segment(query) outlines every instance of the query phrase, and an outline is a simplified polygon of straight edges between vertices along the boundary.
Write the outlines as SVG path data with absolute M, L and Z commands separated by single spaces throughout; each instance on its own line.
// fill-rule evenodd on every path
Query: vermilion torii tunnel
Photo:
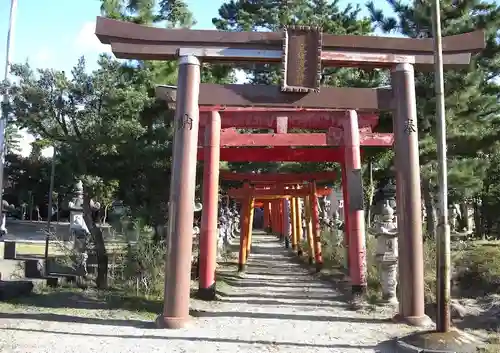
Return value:
M 155 28 L 98 17 L 95 33 L 102 43 L 110 44 L 113 52 L 119 58 L 157 60 L 178 60 L 179 68 L 176 97 L 175 130 L 169 211 L 169 224 L 164 309 L 157 321 L 164 328 L 182 328 L 189 319 L 190 278 L 193 212 L 199 124 L 203 110 L 210 115 L 210 137 L 205 149 L 213 152 L 203 159 L 219 160 L 219 133 L 228 107 L 270 110 L 293 121 L 294 117 L 306 119 L 307 113 L 299 110 L 313 109 L 342 112 L 328 114 L 327 121 L 334 114 L 342 114 L 341 124 L 332 126 L 344 129 L 344 152 L 338 155 L 344 158 L 346 187 L 350 213 L 349 223 L 351 231 L 364 232 L 364 224 L 358 221 L 363 211 L 359 192 L 360 176 L 359 132 L 360 116 L 385 111 L 392 111 L 398 207 L 399 253 L 404 260 L 399 262 L 401 296 L 399 318 L 412 325 L 423 325 L 430 322 L 424 311 L 423 256 L 419 162 L 414 70 L 426 71 L 434 68 L 433 39 L 387 38 L 372 36 L 334 35 L 323 33 L 320 28 L 288 27 L 279 32 L 226 32 L 210 30 L 168 29 Z M 282 85 L 220 85 L 200 83 L 200 60 L 205 62 L 237 63 L 241 62 L 282 63 Z M 320 87 L 322 68 L 331 66 L 376 69 L 389 69 L 391 73 L 391 89 Z M 443 38 L 443 59 L 445 68 L 467 68 L 471 55 L 485 48 L 484 32 L 477 31 Z M 212 185 L 204 191 L 204 204 L 212 205 L 203 217 L 206 229 L 215 228 L 218 168 L 205 169 L 205 183 Z M 360 276 L 361 290 L 365 281 L 364 268 Z M 364 248 L 364 243 L 348 245 Z
M 288 241 L 288 226 L 291 226 L 291 236 L 292 249 L 297 251 L 298 256 L 302 256 L 303 251 L 301 247 L 300 237 L 302 226 L 301 215 L 299 209 L 299 198 L 303 198 L 306 205 L 305 213 L 306 217 L 307 239 L 309 247 L 309 262 L 316 264 L 317 270 L 321 269 L 322 262 L 319 219 L 317 205 L 317 196 L 329 195 L 330 189 L 320 189 L 316 187 L 316 178 L 322 176 L 319 174 L 333 174 L 331 173 L 289 174 L 275 174 L 275 184 L 271 186 L 263 185 L 249 186 L 254 176 L 260 176 L 256 174 L 233 173 L 233 176 L 226 172 L 224 178 L 232 179 L 237 176 L 243 176 L 245 181 L 243 188 L 228 190 L 228 196 L 241 200 L 242 206 L 241 216 L 242 232 L 240 236 L 239 271 L 243 271 L 251 248 L 251 230 L 254 204 L 256 200 L 264 200 L 266 226 L 270 224 L 278 236 L 283 240 Z M 290 185 L 286 185 L 281 180 L 286 179 L 291 180 L 295 178 L 296 182 Z M 301 177 L 311 178 L 306 184 L 301 181 Z M 291 209 L 288 210 L 286 199 L 290 199 Z M 291 221 L 289 223 L 289 212 Z
M 361 168 L 360 155 L 360 145 L 392 147 L 393 133 L 373 133 L 372 128 L 378 123 L 378 117 L 372 114 L 364 115 L 360 120 L 355 111 L 341 112 L 335 111 L 307 110 L 299 111 L 299 114 L 307 113 L 307 120 L 296 117 L 289 122 L 288 116 L 283 116 L 284 112 L 278 117 L 274 111 L 258 111 L 259 119 L 251 115 L 256 111 L 251 108 L 238 108 L 237 115 L 224 118 L 225 124 L 243 128 L 272 128 L 276 133 L 248 134 L 239 133 L 233 128 L 227 128 L 220 131 L 214 131 L 213 126 L 221 126 L 221 112 L 212 111 L 207 119 L 199 123 L 204 128 L 204 142 L 200 134 L 198 145 L 204 147 L 198 151 L 198 158 L 205 161 L 205 167 L 213 169 L 210 173 L 205 169 L 205 176 L 217 174 L 218 161 L 214 159 L 213 148 L 217 148 L 214 136 L 220 141 L 220 160 L 235 162 L 277 161 L 340 162 L 343 167 L 343 182 L 346 195 L 350 186 L 352 192 L 362 196 L 361 180 L 348 180 L 347 175 Z M 346 219 L 352 220 L 347 222 L 346 243 L 349 247 L 349 259 L 351 259 L 349 269 L 354 294 L 363 293 L 366 286 L 365 272 L 366 266 L 366 259 L 364 247 L 364 224 L 363 207 L 358 197 L 356 210 L 347 208 Z M 215 254 L 211 251 L 200 248 L 200 269 L 205 270 L 207 260 L 211 265 L 207 267 L 215 273 Z M 287 133 L 296 126 L 304 126 L 305 120 L 309 129 L 319 130 L 328 127 L 328 133 Z M 209 236 L 211 241 L 202 240 L 201 245 L 214 244 L 216 235 L 214 227 L 212 233 L 206 233 L 202 222 L 202 237 Z M 215 297 L 214 282 L 211 282 L 210 296 Z M 204 207 L 217 207 L 216 203 L 208 204 L 204 201 Z M 233 111 L 232 107 L 226 107 L 224 113 Z M 288 114 L 297 112 L 289 109 Z M 200 287 L 201 292 L 209 289 Z M 358 127 L 361 119 L 362 129 Z M 216 276 L 210 275 L 211 281 Z M 199 284 L 205 283 L 204 278 Z M 241 113 L 246 113 L 246 119 Z M 345 203 L 349 205 L 347 197 Z M 206 183 L 206 188 L 211 187 Z M 207 257 L 202 256 L 206 253 Z

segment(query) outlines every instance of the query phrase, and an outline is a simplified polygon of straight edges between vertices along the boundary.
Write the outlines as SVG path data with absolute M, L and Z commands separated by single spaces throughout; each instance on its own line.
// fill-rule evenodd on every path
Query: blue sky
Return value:
M 100 12 L 100 0 L 18 0 L 13 51 L 13 62 L 18 63 L 28 61 L 32 67 L 41 68 L 52 68 L 69 72 L 80 56 L 84 55 L 91 69 L 94 65 L 99 53 L 109 50 L 106 46 L 100 44 L 94 34 L 96 17 Z M 217 17 L 219 8 L 224 0 L 187 0 L 197 22 L 196 28 L 203 29 L 209 29 L 213 28 L 211 21 L 212 17 Z M 0 71 L 3 75 L 10 8 L 11 0 L 0 0 Z M 32 140 L 31 136 L 26 136 L 23 154 L 29 153 L 30 148 L 29 144 Z M 347 5 L 348 3 L 364 5 L 365 1 L 353 1 L 341 0 L 342 5 Z M 384 1 L 379 1 L 387 8 Z
M 14 54 L 14 62 L 21 62 L 28 60 L 33 67 L 48 67 L 65 70 L 69 70 L 79 57 L 84 54 L 90 64 L 94 62 L 99 52 L 105 50 L 105 46 L 100 45 L 93 33 L 94 29 L 95 19 L 99 14 L 100 0 L 18 0 L 18 6 L 15 33 Z M 221 0 L 188 0 L 189 5 L 198 23 L 196 27 L 202 29 L 213 28 L 211 19 L 217 16 L 219 7 L 225 1 Z M 0 67 L 3 71 L 10 5 L 11 0 L 0 0 Z M 352 1 L 350 2 L 363 5 L 366 1 Z M 350 1 L 342 1 L 346 4 Z

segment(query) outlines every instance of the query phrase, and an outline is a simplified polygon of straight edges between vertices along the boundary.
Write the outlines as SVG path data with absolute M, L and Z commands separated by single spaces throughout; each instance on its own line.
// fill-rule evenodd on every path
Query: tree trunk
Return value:
M 105 205 L 103 217 L 102 216 L 101 223 L 102 225 L 105 224 L 107 220 L 108 210 L 109 205 Z
M 475 233 L 475 237 L 480 239 L 483 235 L 483 230 L 481 212 L 480 207 L 477 201 L 474 201 L 473 205 L 474 211 L 474 215 Z
M 436 239 L 437 226 L 436 219 L 436 212 L 431 192 L 430 182 L 427 178 L 422 178 L 422 191 L 424 200 L 424 204 L 426 209 L 426 229 L 427 237 L 432 239 Z
M 97 273 L 96 284 L 97 288 L 102 289 L 107 288 L 108 282 L 108 256 L 104 240 L 103 234 L 101 230 L 97 225 L 94 220 L 92 216 L 92 212 L 90 204 L 90 197 L 84 186 L 84 201 L 83 205 L 84 213 L 84 219 L 88 227 L 95 245 L 96 254 L 97 260 Z
M 464 230 L 469 231 L 471 231 L 473 227 L 472 226 L 472 221 L 470 216 L 469 215 L 469 204 L 467 201 L 463 201 L 460 205 L 461 218 L 460 219 L 460 230 L 466 229 Z

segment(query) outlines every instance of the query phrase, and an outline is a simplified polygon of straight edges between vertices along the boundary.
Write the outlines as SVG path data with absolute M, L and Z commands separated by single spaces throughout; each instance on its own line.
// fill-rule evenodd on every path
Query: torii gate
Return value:
M 308 182 L 315 187 L 316 183 L 330 182 L 336 179 L 336 172 L 291 173 L 267 173 L 263 174 L 253 173 L 238 173 L 226 171 L 221 171 L 220 176 L 221 180 L 234 181 L 244 181 L 250 183 L 257 190 L 263 187 L 270 189 L 269 185 L 284 187 L 287 185 L 299 185 Z M 257 199 L 266 199 L 267 201 L 263 203 L 264 211 L 264 219 L 265 225 L 269 225 L 271 219 L 274 228 L 279 234 L 280 238 L 284 238 L 286 231 L 282 220 L 279 215 L 284 212 L 286 208 L 283 202 L 283 196 L 269 198 L 274 195 L 272 191 L 265 191 L 266 197 L 260 197 Z M 310 199 L 305 202 L 310 201 L 311 225 L 311 230 L 313 237 L 319 239 L 321 231 L 319 221 L 319 216 L 317 206 L 317 196 L 324 193 L 324 189 L 316 188 L 315 192 L 310 194 Z M 321 269 L 323 263 L 321 253 L 320 243 L 317 243 L 319 247 L 316 252 L 315 261 L 317 272 Z M 302 193 L 307 189 L 302 189 L 297 193 Z M 310 257 L 310 262 L 312 265 L 312 257 Z M 232 191 L 236 193 L 239 191 Z M 292 249 L 294 244 L 292 243 Z
M 299 256 L 302 256 L 302 250 L 299 237 L 301 227 L 301 221 L 297 206 L 298 202 L 297 197 L 303 197 L 306 201 L 306 218 L 308 233 L 308 240 L 310 253 L 309 256 L 310 261 L 314 258 L 317 265 L 321 268 L 322 262 L 320 233 L 319 228 L 319 222 L 317 210 L 317 195 L 327 195 L 331 190 L 323 189 L 318 190 L 314 181 L 312 183 L 292 187 L 279 184 L 272 186 L 257 186 L 251 187 L 249 183 L 245 182 L 243 188 L 228 190 L 228 196 L 241 200 L 242 204 L 241 218 L 242 230 L 240 237 L 240 246 L 238 271 L 243 271 L 250 251 L 251 243 L 252 224 L 254 203 L 256 199 L 278 199 L 281 201 L 288 199 L 293 199 L 291 217 L 292 215 L 292 246 L 293 250 L 297 250 Z M 286 212 L 284 206 L 276 216 L 281 218 L 278 222 L 284 234 Z M 280 203 L 275 206 L 281 206 Z
M 215 176 L 219 165 L 214 153 L 219 141 L 221 149 L 219 153 L 220 160 L 232 162 L 263 162 L 276 161 L 339 162 L 345 167 L 345 159 L 354 160 L 348 154 L 360 156 L 360 147 L 370 146 L 391 147 L 394 139 L 392 133 L 375 133 L 371 131 L 378 124 L 378 116 L 374 114 L 363 114 L 358 117 L 355 112 L 347 115 L 358 120 L 359 140 L 350 142 L 349 137 L 355 135 L 344 132 L 343 128 L 347 120 L 345 112 L 333 111 L 322 112 L 317 109 L 288 109 L 285 113 L 292 114 L 290 118 L 275 110 L 264 111 L 257 108 L 225 107 L 223 113 L 235 113 L 224 117 L 223 123 L 215 111 L 200 122 L 201 129 L 198 138 L 198 146 L 203 148 L 198 148 L 198 160 L 207 160 L 205 164 L 204 193 L 214 195 L 218 186 Z M 354 294 L 366 286 L 363 275 L 366 267 L 366 257 L 364 249 L 364 218 L 362 210 L 355 210 L 351 216 L 352 222 L 347 222 L 345 244 L 348 250 L 346 256 L 354 260 L 349 269 Z M 202 222 L 201 231 L 199 296 L 204 299 L 215 299 L 215 270 L 216 266 L 215 251 L 205 250 L 203 246 L 215 246 L 216 226 L 208 227 L 209 221 L 204 218 L 207 222 Z M 220 126 L 232 126 L 244 128 L 272 128 L 276 133 L 262 133 L 256 134 L 240 133 L 234 128 L 224 128 L 219 132 Z M 157 88 L 157 96 L 171 104 L 176 99 L 172 86 L 161 87 Z M 291 128 L 306 127 L 310 129 L 322 130 L 327 129 L 328 133 L 287 133 Z M 211 204 L 204 200 L 205 214 L 215 214 L 216 203 Z M 343 168 L 343 185 L 348 185 L 347 174 Z M 321 263 L 316 261 L 316 270 L 320 270 Z M 214 179 L 209 182 L 207 175 L 211 175 Z M 359 182 L 358 194 L 363 191 Z M 344 192 L 347 193 L 347 187 L 343 187 Z M 346 142 L 349 148 L 343 147 Z M 347 214 L 344 219 L 350 219 Z M 209 193 L 208 188 L 214 190 Z M 355 159 L 360 162 L 360 157 Z
M 364 112 L 392 111 L 395 138 L 398 208 L 398 221 L 401 234 L 399 244 L 400 256 L 407 261 L 399 261 L 401 284 L 400 317 L 409 324 L 424 325 L 429 321 L 424 310 L 423 252 L 421 214 L 421 201 L 414 70 L 433 70 L 433 39 L 393 38 L 323 34 L 319 28 L 289 27 L 281 32 L 230 32 L 178 29 L 161 29 L 97 17 L 96 34 L 102 43 L 111 44 L 112 51 L 118 58 L 157 60 L 179 60 L 179 69 L 175 124 L 175 140 L 171 183 L 169 245 L 167 256 L 164 310 L 156 322 L 166 328 L 179 328 L 185 325 L 189 317 L 190 271 L 196 156 L 198 138 L 199 106 L 210 106 L 211 116 L 218 115 L 227 106 L 273 108 L 304 108 L 351 111 L 347 126 L 355 141 L 359 141 L 358 120 L 353 117 L 352 110 Z M 200 84 L 200 58 L 205 62 L 238 62 L 283 63 L 283 82 L 281 86 Z M 350 88 L 320 87 L 321 66 L 376 68 L 391 69 L 392 89 Z M 446 68 L 468 67 L 472 53 L 480 52 L 485 46 L 484 31 L 478 31 L 443 38 L 443 60 Z M 352 169 L 346 173 L 348 188 L 359 181 L 359 157 L 350 154 L 347 163 Z M 359 208 L 358 200 L 351 197 L 348 204 L 351 209 Z M 353 151 L 352 145 L 346 148 Z

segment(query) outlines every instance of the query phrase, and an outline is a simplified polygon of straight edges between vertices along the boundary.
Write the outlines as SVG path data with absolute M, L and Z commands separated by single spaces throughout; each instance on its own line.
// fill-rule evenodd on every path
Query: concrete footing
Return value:
M 396 351 L 402 353 L 474 353 L 484 346 L 483 342 L 474 336 L 458 330 L 453 329 L 450 332 L 444 333 L 433 331 L 424 331 L 415 333 L 397 340 L 396 345 Z

